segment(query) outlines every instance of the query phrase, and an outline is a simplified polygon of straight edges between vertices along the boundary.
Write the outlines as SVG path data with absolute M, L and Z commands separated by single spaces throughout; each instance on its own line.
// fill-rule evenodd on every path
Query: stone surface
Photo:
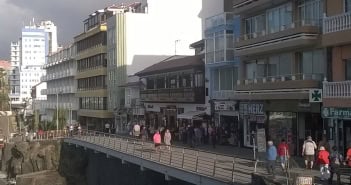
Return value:
M 31 174 L 18 175 L 16 179 L 16 185 L 47 185 L 51 184 L 60 185 L 66 185 L 66 181 L 64 177 L 61 177 L 59 173 L 56 171 L 40 171 L 42 172 L 29 173 Z

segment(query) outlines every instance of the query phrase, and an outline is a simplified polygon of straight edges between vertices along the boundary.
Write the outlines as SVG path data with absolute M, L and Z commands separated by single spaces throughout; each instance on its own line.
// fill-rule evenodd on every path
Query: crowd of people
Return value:
M 331 148 L 325 136 L 323 138 L 317 145 L 315 141 L 313 141 L 311 136 L 308 136 L 304 143 L 302 147 L 302 155 L 305 161 L 305 169 L 311 169 L 315 166 L 319 165 L 320 175 L 320 179 L 323 181 L 328 181 L 329 184 L 332 184 L 333 180 L 333 176 L 336 175 L 338 184 L 341 184 L 340 173 L 342 167 L 351 167 L 351 145 L 347 151 L 345 157 L 340 153 L 335 145 Z M 266 163 L 267 172 L 275 177 L 275 164 L 278 157 L 279 157 L 281 165 L 283 171 L 286 171 L 288 167 L 289 153 L 289 146 L 283 138 L 277 148 L 272 141 L 268 141 L 267 144 L 268 145 L 266 155 L 267 165 Z M 350 184 L 351 182 L 351 173 L 350 175 Z

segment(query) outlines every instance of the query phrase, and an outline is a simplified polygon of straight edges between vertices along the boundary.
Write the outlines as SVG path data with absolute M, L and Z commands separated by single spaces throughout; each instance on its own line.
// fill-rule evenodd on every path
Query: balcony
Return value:
M 233 0 L 233 13 L 236 14 L 240 14 L 240 15 L 248 13 L 255 12 L 267 9 L 268 8 L 273 7 L 280 4 L 284 2 L 286 2 L 289 0 Z
M 292 75 L 288 75 L 269 77 L 253 79 L 239 80 L 237 82 L 237 88 L 235 96 L 238 99 L 253 99 L 257 100 L 266 99 L 308 99 L 309 95 L 308 93 L 310 89 L 320 88 L 321 81 L 322 81 L 324 76 L 321 74 L 294 74 Z
M 223 100 L 234 99 L 236 94 L 235 95 L 235 91 L 233 90 L 222 90 L 218 91 L 213 91 L 211 99 L 219 100 Z
M 234 14 L 230 13 L 224 13 L 210 17 L 205 20 L 205 34 L 210 34 L 225 30 L 233 30 L 234 28 Z
M 144 90 L 140 91 L 141 101 L 148 102 L 165 102 L 186 103 L 204 103 L 205 99 L 205 90 L 202 86 L 198 88 L 185 88 L 165 89 L 152 89 Z
M 328 107 L 350 107 L 351 103 L 351 80 L 347 81 L 335 82 L 326 82 L 328 81 L 323 82 L 323 106 Z
M 322 44 L 325 46 L 340 45 L 345 44 L 351 42 L 350 33 L 351 35 L 351 12 L 346 13 L 329 17 L 325 17 L 323 20 L 323 31 Z
M 48 90 L 46 89 L 42 89 L 41 91 L 41 95 L 48 95 Z
M 304 47 L 313 45 L 318 43 L 320 31 L 319 23 L 320 24 L 319 20 L 302 20 L 300 21 L 295 21 L 289 25 L 283 26 L 278 30 L 271 29 L 269 30 L 263 30 L 260 32 L 245 34 L 237 38 L 236 39 L 235 50 L 237 56 L 241 56 L 257 54 L 262 54 L 272 52 L 276 52 Z

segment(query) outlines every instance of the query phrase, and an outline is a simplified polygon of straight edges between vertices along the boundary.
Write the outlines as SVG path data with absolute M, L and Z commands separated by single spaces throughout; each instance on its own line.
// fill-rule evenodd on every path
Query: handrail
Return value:
M 248 167 L 248 163 L 253 164 L 254 160 L 241 159 L 234 155 L 228 155 L 202 150 L 184 147 L 173 146 L 169 149 L 163 149 L 159 151 L 153 149 L 153 143 L 148 141 L 143 141 L 139 139 L 121 136 L 119 135 L 90 130 L 81 130 L 83 131 L 72 136 L 73 138 L 105 147 L 117 151 L 141 158 L 145 160 L 149 160 L 160 164 L 169 166 L 213 178 L 226 182 L 231 181 L 229 182 L 250 183 L 251 181 L 251 173 L 254 172 L 252 167 Z

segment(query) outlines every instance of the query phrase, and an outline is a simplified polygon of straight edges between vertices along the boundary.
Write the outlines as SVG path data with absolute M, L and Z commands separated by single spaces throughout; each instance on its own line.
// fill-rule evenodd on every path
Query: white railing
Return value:
M 323 20 L 323 32 L 324 34 L 329 33 L 341 31 L 349 29 L 351 29 L 351 12 L 347 12 L 347 13 L 342 14 L 329 17 L 325 17 Z
M 334 82 L 323 82 L 323 98 L 344 98 L 351 99 L 351 79 L 350 81 Z
M 324 75 L 322 74 L 303 74 L 299 73 L 301 74 L 291 74 L 276 76 L 270 76 L 259 78 L 252 79 L 240 80 L 237 81 L 237 85 L 241 85 L 258 84 L 266 83 L 279 82 L 289 81 L 300 80 L 311 80 L 322 81 L 324 77 Z

